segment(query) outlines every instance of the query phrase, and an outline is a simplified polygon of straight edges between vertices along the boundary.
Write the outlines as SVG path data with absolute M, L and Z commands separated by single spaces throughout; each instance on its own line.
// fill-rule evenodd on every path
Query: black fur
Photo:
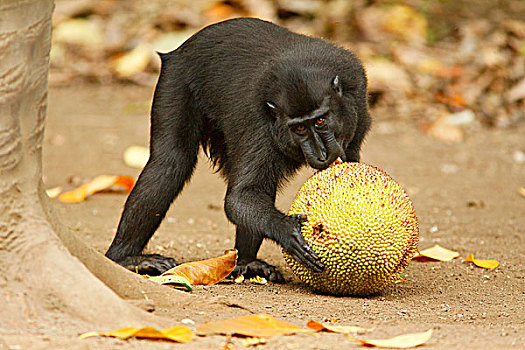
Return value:
M 237 227 L 235 248 L 240 252 L 235 274 L 261 275 L 276 281 L 282 281 L 282 275 L 271 266 L 256 258 L 262 239 L 268 238 L 278 243 L 304 265 L 315 271 L 321 271 L 323 267 L 300 233 L 300 222 L 305 217 L 288 217 L 274 207 L 276 192 L 285 179 L 306 163 L 321 170 L 340 156 L 346 161 L 358 161 L 361 144 L 370 124 L 366 99 L 366 78 L 362 65 L 353 54 L 326 41 L 296 34 L 274 24 L 256 19 L 240 18 L 215 24 L 202 29 L 173 52 L 161 55 L 162 66 L 154 97 L 151 118 L 151 156 L 126 203 L 115 238 L 106 255 L 113 260 L 128 266 L 158 266 L 158 273 L 175 263 L 172 259 L 159 262 L 159 256 L 144 256 L 140 254 L 162 220 L 172 202 L 192 175 L 201 145 L 228 183 L 225 205 L 226 215 Z

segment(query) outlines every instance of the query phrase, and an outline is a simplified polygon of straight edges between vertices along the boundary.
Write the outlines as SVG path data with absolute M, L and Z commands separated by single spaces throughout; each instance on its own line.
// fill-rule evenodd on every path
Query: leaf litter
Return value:
M 476 259 L 474 258 L 473 254 L 469 254 L 465 259 L 466 262 L 471 262 L 475 265 L 486 269 L 494 269 L 498 267 L 500 263 L 496 260 L 492 259 L 488 260 L 484 260 Z
M 149 277 L 150 280 L 162 284 L 178 283 L 178 280 L 172 276 L 184 277 L 182 285 L 211 285 L 222 281 L 232 272 L 236 265 L 237 257 L 237 249 L 230 249 L 225 251 L 223 255 L 215 258 L 191 262 L 182 264 L 170 269 L 159 276 Z
M 373 330 L 361 327 L 355 326 L 333 325 L 319 322 L 311 320 L 307 323 L 307 327 L 313 330 L 320 332 L 345 333 L 344 334 L 352 333 L 361 334 Z
M 421 251 L 417 255 L 412 258 L 413 261 L 433 261 L 431 260 L 440 261 L 450 261 L 455 258 L 459 257 L 459 253 L 445 248 L 438 245 L 432 247 Z
M 118 338 L 124 340 L 131 338 L 171 341 L 183 343 L 190 342 L 193 340 L 194 334 L 190 328 L 183 326 L 177 326 L 160 330 L 152 327 L 134 328 L 133 327 L 116 329 L 108 332 L 91 332 L 85 333 L 79 336 L 80 339 L 96 336 L 111 337 Z
M 197 328 L 197 335 L 211 335 L 215 334 L 226 335 L 238 335 L 242 336 L 264 338 L 299 333 L 310 333 L 310 331 L 278 319 L 266 314 L 261 313 L 213 322 L 208 322 L 203 324 Z
M 84 201 L 88 197 L 95 193 L 110 189 L 113 185 L 124 189 L 128 193 L 130 193 L 134 185 L 134 180 L 132 177 L 123 175 L 119 176 L 111 175 L 99 175 L 87 183 L 80 186 L 71 191 L 65 192 L 59 195 L 58 199 L 63 202 L 77 203 Z
M 416 333 L 406 334 L 387 339 L 365 340 L 357 338 L 347 335 L 346 337 L 351 340 L 358 342 L 365 346 L 372 347 L 389 348 L 400 349 L 404 349 L 416 347 L 422 345 L 428 341 L 432 336 L 433 330 L 429 329 L 428 331 L 420 333 Z

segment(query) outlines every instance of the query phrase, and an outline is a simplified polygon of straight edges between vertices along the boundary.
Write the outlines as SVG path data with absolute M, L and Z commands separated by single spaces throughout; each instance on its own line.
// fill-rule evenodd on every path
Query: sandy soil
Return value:
M 525 345 L 524 261 L 525 245 L 525 198 L 519 196 L 518 189 L 525 186 L 525 164 L 512 159 L 515 151 L 525 151 L 525 125 L 510 130 L 491 130 L 473 125 L 467 129 L 465 143 L 447 144 L 424 136 L 414 123 L 394 116 L 375 116 L 375 124 L 364 148 L 363 161 L 384 169 L 406 188 L 414 203 L 420 224 L 420 250 L 438 244 L 460 252 L 462 257 L 451 262 L 412 262 L 404 274 L 406 281 L 370 298 L 342 298 L 315 294 L 293 277 L 276 245 L 265 242 L 258 256 L 282 268 L 289 282 L 283 285 L 225 284 L 195 288 L 194 294 L 209 297 L 230 299 L 242 305 L 226 315 L 212 310 L 189 314 L 179 308 L 156 308 L 155 314 L 173 318 L 175 325 L 185 318 L 194 320 L 195 324 L 253 312 L 264 312 L 301 326 L 309 320 L 339 319 L 341 324 L 375 328 L 363 338 L 379 338 L 434 329 L 434 335 L 424 348 L 435 349 L 447 348 L 518 349 Z M 70 179 L 88 179 L 100 174 L 138 175 L 139 171 L 128 167 L 122 162 L 122 153 L 129 145 L 148 145 L 148 110 L 153 88 L 114 86 L 73 86 L 66 88 L 52 88 L 49 93 L 49 107 L 43 159 L 46 186 L 71 188 Z M 221 178 L 213 172 L 205 158 L 201 157 L 195 176 L 180 198 L 174 203 L 161 227 L 148 247 L 148 251 L 172 256 L 181 262 L 214 257 L 234 245 L 234 228 L 226 219 L 222 209 L 225 187 Z M 125 199 L 125 194 L 104 193 L 93 196 L 81 204 L 66 204 L 55 201 L 57 211 L 63 222 L 99 251 L 104 252 L 112 239 Z M 226 337 L 206 337 L 186 345 L 132 340 L 128 341 L 100 338 L 77 340 L 76 335 L 56 330 L 28 337 L 11 336 L 0 340 L 0 348 L 165 348 L 218 349 L 226 342 Z M 261 349 L 312 349 L 357 348 L 361 346 L 337 334 L 324 334 L 319 337 L 300 335 L 272 338 Z M 286 210 L 303 181 L 312 173 L 305 168 L 278 197 L 278 207 Z M 500 267 L 492 271 L 481 269 L 463 261 L 469 252 L 477 258 L 498 259 Z M 235 339 L 236 348 L 244 347 Z

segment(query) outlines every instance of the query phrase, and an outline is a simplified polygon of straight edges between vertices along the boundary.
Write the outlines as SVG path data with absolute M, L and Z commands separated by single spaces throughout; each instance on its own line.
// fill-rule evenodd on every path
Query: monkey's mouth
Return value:
M 313 168 L 318 170 L 322 170 L 328 167 L 335 161 L 342 156 L 343 153 L 341 149 L 341 152 L 331 152 L 327 154 L 324 154 L 324 156 L 317 156 L 312 154 L 308 155 L 305 155 L 306 160 L 309 165 Z

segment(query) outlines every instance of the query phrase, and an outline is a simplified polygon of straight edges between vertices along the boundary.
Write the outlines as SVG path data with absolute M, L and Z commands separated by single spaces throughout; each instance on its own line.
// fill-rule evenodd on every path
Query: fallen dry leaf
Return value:
M 144 44 L 138 44 L 135 48 L 114 60 L 113 67 L 118 76 L 124 78 L 128 78 L 136 74 L 144 71 L 153 57 L 153 51 L 148 45 Z
M 186 263 L 177 266 L 163 273 L 161 276 L 176 275 L 185 277 L 192 285 L 209 285 L 217 283 L 221 281 L 225 278 L 232 272 L 236 265 L 237 255 L 237 249 L 229 249 L 224 252 L 224 255 L 216 258 Z
M 454 251 L 449 250 L 438 245 L 432 247 L 419 252 L 419 254 L 413 257 L 412 260 L 417 261 L 428 261 L 428 259 L 442 261 L 450 261 L 457 257 L 459 257 L 459 253 Z
M 267 280 L 263 277 L 259 276 L 256 276 L 249 279 L 249 282 L 262 285 L 266 285 L 267 284 Z
M 521 196 L 525 197 L 525 187 L 521 187 L 518 191 Z
M 499 266 L 499 262 L 496 260 L 491 259 L 489 260 L 484 260 L 474 259 L 473 254 L 469 254 L 465 259 L 465 261 L 474 263 L 476 266 L 481 267 L 487 269 L 493 269 Z
M 444 104 L 450 107 L 455 108 L 462 108 L 466 106 L 466 104 L 465 100 L 463 96 L 458 94 L 450 95 L 439 91 L 435 93 L 435 97 L 436 101 Z
M 266 344 L 266 340 L 264 338 L 254 337 L 249 337 L 241 340 L 242 343 L 245 347 L 254 346 L 265 344 Z
M 87 197 L 93 194 L 107 189 L 114 185 L 122 187 L 129 193 L 132 189 L 134 184 L 134 179 L 129 176 L 119 176 L 105 175 L 101 175 L 96 177 L 89 182 L 71 191 L 65 192 L 60 195 L 58 199 L 63 202 L 71 202 L 75 203 L 84 201 Z
M 463 130 L 458 126 L 451 123 L 448 115 L 443 115 L 430 124 L 425 126 L 423 130 L 426 134 L 441 141 L 450 142 L 459 142 L 463 141 L 464 135 Z
M 521 99 L 525 98 L 525 77 L 513 87 L 506 92 L 505 95 L 506 99 L 511 103 L 520 99 Z
M 80 335 L 79 338 L 82 339 L 95 336 L 115 337 L 124 340 L 132 337 L 144 339 L 161 340 L 166 340 L 184 343 L 192 341 L 194 334 L 192 330 L 184 326 L 177 326 L 175 327 L 167 328 L 162 330 L 158 330 L 152 327 L 134 328 L 125 328 L 117 329 L 107 332 L 91 332 Z
M 56 187 L 45 190 L 46 193 L 49 198 L 54 198 L 58 197 L 58 196 L 62 191 L 62 187 L 58 186 L 59 187 Z
M 123 156 L 124 162 L 127 166 L 135 168 L 144 168 L 149 158 L 149 149 L 145 147 L 139 146 L 129 146 L 124 152 Z
M 190 292 L 193 290 L 191 284 L 188 280 L 188 279 L 182 276 L 176 275 L 162 275 L 160 276 L 147 276 L 148 280 L 164 285 L 165 284 L 172 284 L 179 285 L 185 288 L 186 288 L 186 290 Z
M 424 16 L 409 6 L 399 4 L 393 5 L 376 4 L 360 10 L 356 19 L 360 29 L 367 39 L 380 41 L 383 40 L 402 39 L 411 43 L 418 44 L 425 42 L 428 34 L 428 24 Z
M 391 61 L 383 57 L 374 57 L 364 62 L 366 67 L 367 75 L 369 82 L 370 90 L 384 91 L 388 91 L 397 93 L 408 94 L 412 92 L 413 86 L 409 76 L 403 68 Z
M 356 326 L 351 326 L 331 325 L 311 320 L 307 323 L 307 327 L 316 331 L 320 332 L 324 332 L 345 333 L 343 334 L 352 333 L 364 333 L 372 329 L 368 329 Z
M 243 283 L 245 279 L 243 275 L 241 275 L 237 276 L 234 280 L 234 283 L 241 284 Z
M 427 331 L 422 333 L 415 333 L 402 335 L 387 339 L 371 340 L 364 340 L 355 338 L 347 335 L 348 339 L 356 341 L 366 346 L 375 347 L 387 348 L 404 349 L 409 348 L 416 347 L 425 343 L 431 338 L 433 330 L 431 329 Z
M 214 334 L 231 335 L 237 335 L 253 337 L 270 337 L 302 332 L 311 332 L 294 325 L 280 320 L 266 314 L 261 313 L 230 319 L 213 322 L 207 322 L 197 328 L 197 333 L 201 335 L 210 335 Z
M 424 43 L 427 38 L 428 24 L 426 19 L 423 15 L 412 8 L 412 7 L 399 4 L 397 5 L 393 5 L 389 7 L 384 7 L 386 12 L 383 25 L 386 30 L 404 39 L 409 42 Z
M 95 21 L 82 18 L 74 18 L 76 19 L 71 19 L 58 24 L 53 31 L 53 40 L 57 42 L 71 44 L 92 49 L 98 47 L 100 47 L 103 40 L 103 33 L 99 24 Z

